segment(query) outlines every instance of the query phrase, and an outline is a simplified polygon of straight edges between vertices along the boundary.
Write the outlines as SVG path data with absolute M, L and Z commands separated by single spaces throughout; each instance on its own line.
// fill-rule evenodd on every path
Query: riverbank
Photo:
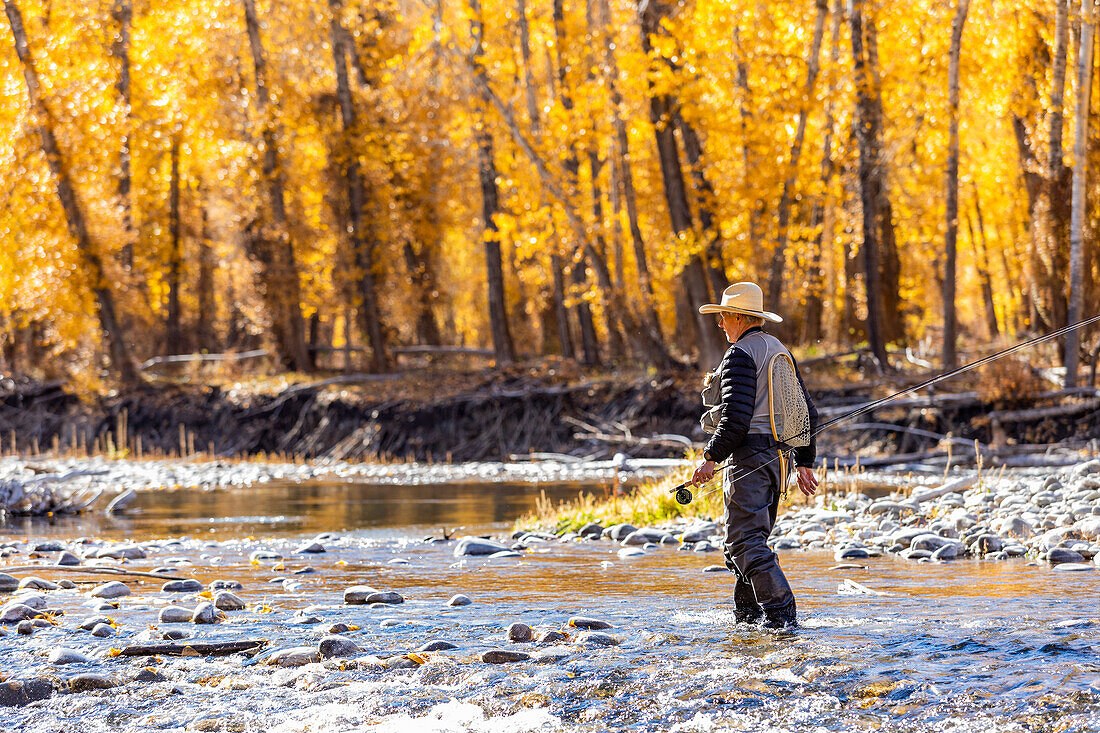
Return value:
M 843 491 L 840 475 L 824 483 L 820 495 L 806 503 L 793 488 L 768 542 L 776 550 L 830 550 L 837 561 L 858 561 L 890 553 L 912 561 L 948 561 L 967 556 L 991 560 L 1025 557 L 1042 559 L 1064 570 L 1088 570 L 1094 557 L 1100 564 L 1100 460 L 1085 457 L 1076 465 L 1061 470 L 957 471 L 936 479 L 893 476 L 893 489 L 885 482 L 872 493 L 855 489 Z M 628 496 L 599 499 L 587 496 L 555 506 L 544 506 L 517 521 L 518 531 L 539 530 L 558 536 L 608 537 L 624 546 L 620 553 L 636 554 L 666 542 L 707 551 L 721 546 L 721 491 L 695 491 L 697 498 L 686 506 L 677 503 L 670 489 L 686 477 L 686 470 L 643 486 Z

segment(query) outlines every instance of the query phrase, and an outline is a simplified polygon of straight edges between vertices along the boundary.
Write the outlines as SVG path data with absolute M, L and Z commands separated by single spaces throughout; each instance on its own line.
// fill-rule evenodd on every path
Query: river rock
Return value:
M 268 550 L 255 550 L 250 555 L 250 562 L 258 562 L 264 560 L 281 560 L 283 559 L 282 555 L 276 552 Z
M 0 573 L 0 592 L 7 593 L 16 590 L 19 586 L 19 580 L 15 577 L 5 573 Z
M 579 616 L 574 616 L 569 619 L 568 626 L 585 630 L 601 630 L 613 628 L 612 624 L 603 620 L 589 617 Z
M 147 557 L 146 551 L 141 547 L 135 544 L 125 544 L 116 546 L 106 547 L 101 549 L 95 553 L 95 558 L 126 559 L 143 559 Z
M 226 611 L 236 611 L 245 609 L 246 605 L 243 600 L 234 594 L 228 591 L 220 591 L 214 597 L 213 602 L 216 608 Z
M 1046 557 L 1047 561 L 1053 565 L 1064 563 L 1083 563 L 1084 557 L 1079 553 L 1065 548 L 1055 547 L 1049 551 Z
M 354 656 L 361 651 L 360 647 L 351 639 L 343 636 L 335 635 L 330 635 L 325 637 L 321 640 L 318 648 L 318 652 L 322 658 L 341 658 Z
M 233 591 L 238 590 L 243 590 L 244 586 L 240 581 L 228 579 L 219 579 L 212 581 L 209 585 L 209 589 L 213 592 L 223 590 Z
M 187 631 L 182 629 L 171 629 L 165 631 L 161 634 L 161 638 L 168 641 L 177 641 L 188 638 L 191 634 Z
M 637 547 L 627 547 L 629 548 L 624 548 L 618 551 L 618 556 L 622 559 L 626 559 L 642 557 L 646 554 L 644 549 Z
M 31 552 L 59 552 L 65 550 L 65 546 L 57 540 L 49 540 L 34 545 Z
M 507 650 L 491 650 L 481 654 L 481 660 L 486 663 L 493 664 L 498 664 L 525 661 L 529 660 L 532 655 L 522 652 Z
M 537 643 L 541 645 L 552 644 L 556 644 L 568 640 L 569 636 L 564 632 L 556 630 L 551 630 L 545 632 L 537 638 Z
M 609 634 L 598 631 L 588 631 L 581 634 L 576 638 L 575 643 L 581 646 L 598 646 L 602 647 L 611 646 L 615 646 L 620 643 L 618 639 Z
M 134 676 L 133 681 L 143 683 L 157 683 L 167 681 L 168 677 L 152 667 L 144 667 Z
M 386 659 L 384 663 L 384 668 L 389 671 L 412 669 L 418 668 L 420 664 L 405 655 L 395 655 Z
M 1100 541 L 1100 515 L 1093 514 L 1078 520 L 1073 527 L 1084 537 L 1092 541 Z
M 870 557 L 869 553 L 866 548 L 858 547 L 846 547 L 848 548 L 837 549 L 834 553 L 834 561 L 838 561 L 858 559 L 865 559 Z
M 34 576 L 28 576 L 19 582 L 18 589 L 28 588 L 34 590 L 56 590 L 60 588 L 56 583 Z
M 295 667 L 317 662 L 321 662 L 321 654 L 317 648 L 304 646 L 280 650 L 267 657 L 264 661 L 265 664 L 286 667 Z
M 933 552 L 949 544 L 960 544 L 958 541 L 938 535 L 929 533 L 916 536 L 912 540 L 909 547 L 913 550 L 921 550 Z
M 53 695 L 55 691 L 53 684 L 50 680 L 43 678 L 34 678 L 27 680 L 10 680 L 0 683 L 0 706 L 23 706 L 35 701 L 47 699 Z
M 1012 516 L 1014 517 L 1005 517 L 992 523 L 991 529 L 998 535 L 1013 539 L 1028 539 L 1034 536 L 1035 532 L 1033 526 L 1020 517 Z
M 74 693 L 80 693 L 89 691 L 110 689 L 119 685 L 119 681 L 109 676 L 99 674 L 87 673 L 75 676 L 69 680 L 69 689 Z
M 16 627 L 17 633 L 23 635 L 32 635 L 37 627 L 34 620 L 27 619 L 19 622 Z
M 509 549 L 496 552 L 488 556 L 490 558 L 494 558 L 498 559 L 503 558 L 515 558 L 522 557 L 521 553 L 514 550 Z
M 365 604 L 402 604 L 405 600 L 401 594 L 391 591 L 384 592 L 376 592 L 367 596 L 365 600 Z
M 567 647 L 559 646 L 553 646 L 536 652 L 531 656 L 531 661 L 537 664 L 555 664 L 560 662 L 571 656 L 571 652 Z
M 601 535 L 609 537 L 614 541 L 620 542 L 631 533 L 637 531 L 638 527 L 625 523 L 619 523 L 604 529 Z
M 111 625 L 104 623 L 100 623 L 91 629 L 91 635 L 98 638 L 106 638 L 114 636 L 116 634 L 116 630 Z
M 169 581 L 163 584 L 161 588 L 163 592 L 183 593 L 188 592 L 199 592 L 203 590 L 202 584 L 198 581 L 194 579 L 179 580 Z
M 159 623 L 185 623 L 190 622 L 194 614 L 193 610 L 177 606 L 167 606 L 160 611 L 158 618 Z
M 325 546 L 318 542 L 311 542 L 301 546 L 295 550 L 295 554 L 317 554 L 326 552 Z
M 213 604 L 208 602 L 198 604 L 192 616 L 191 621 L 196 624 L 213 624 L 219 622 L 219 616 L 217 608 Z
M 119 581 L 110 581 L 110 582 L 100 585 L 93 589 L 90 593 L 90 597 L 110 599 L 126 596 L 131 594 L 131 590 L 126 584 Z
M 486 556 L 501 552 L 511 551 L 511 547 L 498 542 L 477 537 L 473 537 L 468 536 L 460 539 L 455 547 L 454 554 L 455 557 L 467 556 Z
M 40 614 L 39 611 L 17 601 L 12 601 L 0 609 L 0 623 L 17 623 L 27 619 L 31 619 Z
M 521 622 L 517 622 L 510 625 L 507 631 L 506 636 L 510 641 L 518 643 L 529 642 L 534 640 L 534 633 L 532 628 L 526 624 Z
M 703 570 L 704 573 L 722 572 L 727 572 L 730 570 L 724 565 L 720 565 L 716 564 L 706 566 Z
M 380 593 L 376 588 L 364 585 L 358 585 L 346 589 L 344 593 L 344 603 L 349 604 L 364 604 L 368 603 L 367 599 L 374 594 Z
M 957 545 L 951 544 L 946 544 L 932 553 L 931 558 L 932 560 L 943 561 L 952 560 L 959 556 L 959 549 Z
M 433 652 L 444 651 L 458 648 L 456 644 L 443 640 L 434 640 L 424 644 L 416 650 L 420 652 Z
M 327 633 L 331 635 L 337 635 L 346 633 L 351 631 L 351 627 L 347 624 L 340 622 L 333 624 L 327 629 Z
M 992 534 L 982 534 L 974 541 L 973 549 L 982 554 L 990 554 L 1002 551 L 1004 548 L 1004 541 L 999 537 Z
M 472 600 L 464 594 L 456 594 L 445 604 L 450 607 L 458 607 L 470 605 L 472 604 Z
M 1053 568 L 1054 571 L 1067 571 L 1072 572 L 1091 571 L 1095 569 L 1094 565 L 1086 563 L 1070 562 L 1058 563 Z
M 600 538 L 604 530 L 604 529 L 599 523 L 591 522 L 586 524 L 578 530 L 577 534 L 583 537 L 594 539 Z
M 55 665 L 76 664 L 81 664 L 91 662 L 90 658 L 72 649 L 62 647 L 58 647 L 51 650 L 48 655 L 47 660 L 51 664 Z
M 91 631 L 96 626 L 100 624 L 110 624 L 111 620 L 104 616 L 93 616 L 95 617 L 90 617 L 82 621 L 78 626 L 79 629 L 86 631 Z
M 666 539 L 674 541 L 670 533 L 652 528 L 642 528 L 628 534 L 621 540 L 621 544 L 625 546 L 638 545 L 644 545 L 648 543 L 660 543 Z
M 37 610 L 45 610 L 48 606 L 45 597 L 39 594 L 24 591 L 13 597 L 13 601 L 17 602 Z
M 56 564 L 63 566 L 78 566 L 82 564 L 82 560 L 71 552 L 66 551 L 61 553 L 56 562 Z

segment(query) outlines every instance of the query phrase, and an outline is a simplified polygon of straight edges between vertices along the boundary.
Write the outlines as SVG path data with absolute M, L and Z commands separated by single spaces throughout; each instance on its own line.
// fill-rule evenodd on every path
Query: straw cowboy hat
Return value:
M 740 282 L 731 285 L 724 290 L 720 304 L 705 304 L 699 308 L 699 312 L 705 314 L 728 312 L 760 317 L 772 322 L 778 323 L 784 320 L 779 315 L 763 310 L 763 294 L 761 288 L 752 282 Z

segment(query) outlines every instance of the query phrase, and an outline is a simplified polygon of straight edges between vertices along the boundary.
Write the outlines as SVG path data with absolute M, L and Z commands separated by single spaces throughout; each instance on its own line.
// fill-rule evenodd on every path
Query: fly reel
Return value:
M 682 505 L 687 505 L 691 503 L 693 498 L 692 492 L 687 487 L 682 486 L 675 489 L 675 498 L 678 503 Z

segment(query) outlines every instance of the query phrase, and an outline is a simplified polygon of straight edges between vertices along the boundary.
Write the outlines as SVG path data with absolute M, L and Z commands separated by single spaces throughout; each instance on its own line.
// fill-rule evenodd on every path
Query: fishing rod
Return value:
M 811 440 L 825 430 L 835 425 L 862 415 L 904 395 L 919 391 L 950 378 L 985 365 L 1016 352 L 1045 342 L 1100 321 L 1100 313 L 1089 318 L 1017 344 L 983 358 L 940 374 L 887 396 L 863 405 L 822 424 L 811 435 Z M 674 494 L 678 503 L 687 505 L 694 498 L 689 488 L 693 482 L 689 480 L 669 490 Z M 746 477 L 768 466 L 784 455 L 782 449 L 779 455 L 751 470 L 738 475 L 735 480 Z M 699 494 L 698 498 L 704 498 L 720 488 L 721 484 Z M 728 463 L 715 469 L 715 474 L 735 466 Z M 762 448 L 755 451 L 752 455 L 756 455 L 772 448 Z M 784 451 L 789 455 L 794 449 Z

